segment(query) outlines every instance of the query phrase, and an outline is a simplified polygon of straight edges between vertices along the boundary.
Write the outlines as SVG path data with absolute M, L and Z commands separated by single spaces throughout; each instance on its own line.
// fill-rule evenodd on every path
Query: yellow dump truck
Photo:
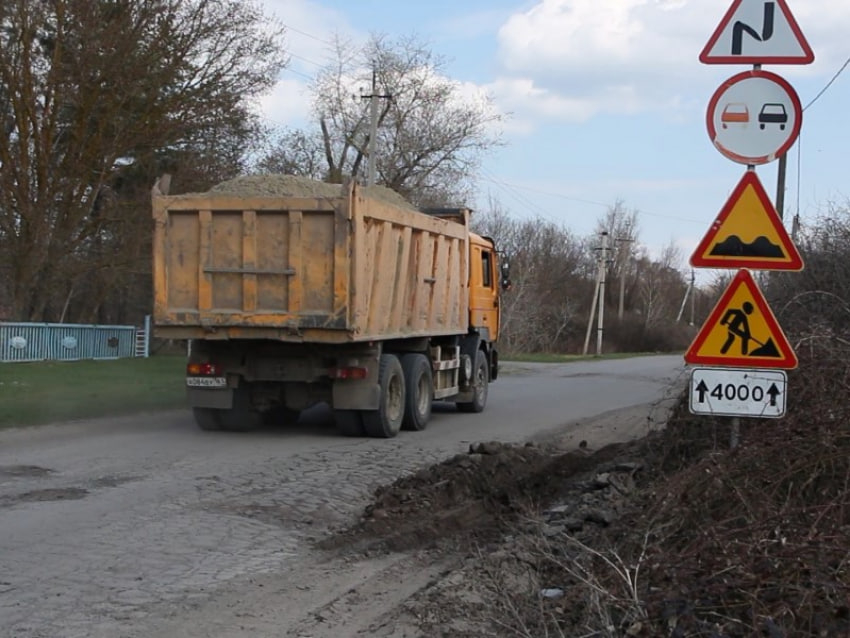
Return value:
M 153 187 L 155 334 L 161 338 L 190 340 L 186 382 L 189 402 L 199 427 L 206 430 L 247 430 L 269 420 L 296 419 L 299 412 L 323 401 L 333 409 L 339 430 L 350 436 L 393 437 L 400 429 L 421 430 L 428 424 L 433 400 L 454 402 L 460 412 L 481 412 L 485 407 L 489 385 L 498 375 L 499 293 L 508 276 L 492 241 L 469 231 L 469 209 L 416 210 L 402 201 L 376 196 L 376 187 L 325 185 L 307 196 L 269 194 L 260 186 L 234 193 L 225 189 L 206 193 L 168 196 L 164 179 Z

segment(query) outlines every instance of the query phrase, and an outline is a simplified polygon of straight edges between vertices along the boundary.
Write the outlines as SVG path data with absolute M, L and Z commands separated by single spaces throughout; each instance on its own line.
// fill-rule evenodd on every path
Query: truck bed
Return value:
M 155 193 L 152 200 L 155 225 L 153 257 L 156 335 L 166 338 L 255 339 L 326 343 L 364 341 L 466 333 L 468 322 L 468 297 L 469 213 L 450 221 L 367 196 L 354 184 L 338 198 L 251 197 L 215 194 L 167 196 Z

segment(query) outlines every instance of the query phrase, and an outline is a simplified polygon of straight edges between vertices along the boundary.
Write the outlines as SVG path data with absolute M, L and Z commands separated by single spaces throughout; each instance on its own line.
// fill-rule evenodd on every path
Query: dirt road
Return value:
M 392 440 L 348 439 L 336 435 L 329 411 L 320 407 L 304 414 L 297 425 L 244 434 L 200 433 L 185 410 L 0 432 L 0 635 L 18 638 L 262 636 L 417 636 L 415 622 L 397 610 L 407 599 L 451 570 L 451 560 L 420 551 L 374 555 L 316 550 L 314 543 L 355 520 L 378 486 L 467 450 L 471 442 L 493 440 L 508 442 L 557 437 L 563 442 L 586 440 L 591 447 L 638 436 L 663 417 L 663 403 L 685 385 L 681 356 L 665 356 L 563 365 L 504 364 L 504 375 L 491 388 L 488 409 L 480 415 L 455 414 L 453 407 L 438 407 L 426 432 L 403 434 Z

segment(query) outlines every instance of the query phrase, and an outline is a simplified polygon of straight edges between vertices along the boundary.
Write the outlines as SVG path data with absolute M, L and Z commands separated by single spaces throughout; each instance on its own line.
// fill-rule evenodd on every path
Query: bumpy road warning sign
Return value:
M 748 268 L 766 270 L 798 271 L 803 269 L 802 258 L 786 231 L 755 171 L 747 171 L 692 256 L 690 262 L 693 267 L 727 268 Z
M 742 269 L 737 273 L 711 313 L 685 355 L 685 361 L 690 364 L 714 365 L 731 367 L 792 369 L 797 367 L 797 357 L 748 269 Z

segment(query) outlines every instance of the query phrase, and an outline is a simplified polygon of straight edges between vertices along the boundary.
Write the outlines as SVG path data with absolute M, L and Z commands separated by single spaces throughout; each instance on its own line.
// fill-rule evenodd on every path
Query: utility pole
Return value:
M 595 249 L 600 251 L 596 283 L 593 300 L 591 305 L 589 318 L 584 345 L 582 354 L 586 355 L 588 351 L 591 331 L 595 313 L 598 303 L 597 348 L 597 355 L 601 355 L 603 328 L 604 298 L 608 245 L 608 231 L 601 231 L 602 247 Z
M 597 333 L 597 356 L 602 355 L 603 320 L 605 297 L 605 289 L 607 265 L 608 237 L 607 231 L 602 231 L 602 247 L 600 263 L 600 285 L 598 318 Z
M 591 331 L 596 309 L 599 292 L 599 272 L 597 269 L 597 277 L 594 289 L 594 294 L 590 309 L 590 313 L 583 349 L 582 354 L 587 355 L 588 351 Z
M 377 89 L 377 76 L 375 64 L 373 62 L 371 93 L 367 95 L 361 95 L 361 99 L 370 99 L 370 128 L 367 153 L 368 157 L 368 171 L 367 186 L 373 186 L 376 182 L 377 160 L 375 148 L 376 148 L 376 143 L 378 120 L 378 99 L 391 99 L 393 95 L 387 94 L 378 94 Z
M 689 296 L 691 299 L 691 316 L 690 325 L 693 325 L 694 305 L 695 289 L 694 291 L 695 279 L 695 272 L 692 268 L 690 282 L 686 290 L 676 321 L 677 323 L 681 321 Z
M 690 313 L 690 320 L 689 325 L 694 327 L 695 311 L 695 301 L 696 297 L 695 284 L 695 271 L 692 267 L 691 272 L 691 286 L 692 292 L 691 296 Z
M 627 266 L 631 258 L 631 243 L 635 241 L 634 239 L 624 238 L 619 238 L 615 241 L 628 245 L 628 253 L 625 259 L 620 259 L 620 281 L 618 315 L 618 319 L 622 322 L 624 315 L 624 303 L 625 279 Z M 618 260 L 621 253 L 618 250 Z
M 604 304 L 604 290 L 605 268 L 607 260 L 607 242 L 608 234 L 606 230 L 601 233 L 603 240 L 602 247 L 594 249 L 600 251 L 594 295 L 590 308 L 590 313 L 582 355 L 588 353 L 591 331 L 598 303 L 600 309 Z M 601 336 L 602 318 L 600 313 L 597 353 L 600 354 L 601 346 Z
M 776 208 L 781 221 L 783 219 L 786 181 L 787 163 L 787 152 L 779 156 L 777 179 Z

